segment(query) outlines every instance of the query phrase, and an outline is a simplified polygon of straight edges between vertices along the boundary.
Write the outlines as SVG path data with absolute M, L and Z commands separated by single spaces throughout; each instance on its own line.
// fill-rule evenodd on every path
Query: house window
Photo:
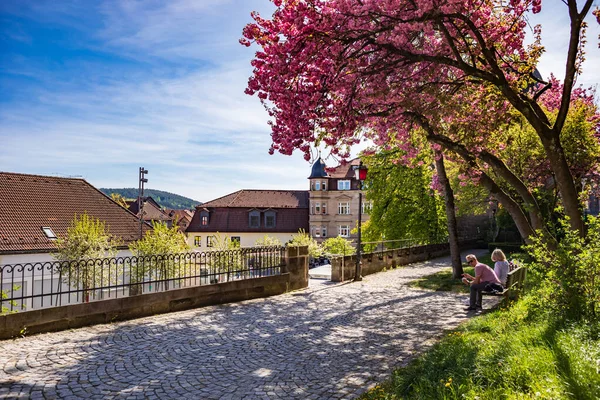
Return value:
M 201 247 L 201 236 L 194 236 L 194 246 L 199 247 Z
M 200 222 L 202 226 L 207 226 L 209 222 L 209 212 L 205 210 L 206 211 L 201 211 L 200 216 Z
M 241 237 L 237 236 L 232 236 L 231 239 L 231 243 L 233 243 L 235 247 L 237 247 L 239 248 L 241 244 Z
M 370 214 L 370 213 L 372 210 L 372 203 L 371 201 L 367 201 L 362 203 L 362 213 L 365 214 Z
M 314 229 L 313 236 L 316 237 L 320 237 L 321 231 L 319 226 L 315 226 Z
M 56 235 L 50 227 L 42 227 L 41 229 L 47 238 L 52 240 L 57 239 L 57 237 Z
M 249 226 L 252 228 L 259 228 L 260 226 L 260 212 L 258 211 L 253 211 L 249 212 Z
M 322 181 L 322 190 L 325 191 L 327 190 L 327 185 L 326 181 Z
M 322 237 L 327 237 L 327 228 L 328 227 L 324 226 L 322 228 L 321 226 L 321 231 Z
M 347 225 L 340 225 L 338 228 L 338 235 L 342 237 L 349 237 L 350 231 L 349 226 Z
M 320 181 L 316 181 L 314 186 L 314 190 L 317 191 L 321 190 L 320 183 Z
M 341 215 L 349 215 L 350 213 L 350 211 L 349 202 L 339 202 L 338 205 L 338 214 Z
M 338 186 L 338 190 L 350 190 L 350 180 L 340 180 L 337 182 Z
M 269 211 L 265 212 L 265 227 L 268 228 L 275 228 L 276 224 L 276 216 L 274 211 Z
M 216 238 L 215 236 L 207 236 L 207 247 L 214 247 Z
M 321 206 L 319 202 L 318 202 L 316 203 L 315 204 L 315 214 L 320 214 L 321 212 Z
M 322 203 L 321 205 L 322 209 L 321 207 L 322 210 L 322 214 L 327 214 L 327 203 Z

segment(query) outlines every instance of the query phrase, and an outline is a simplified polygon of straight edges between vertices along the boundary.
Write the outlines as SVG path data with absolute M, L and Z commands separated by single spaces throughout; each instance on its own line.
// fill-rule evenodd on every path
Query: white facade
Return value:
M 10 297 L 19 296 L 31 296 L 35 294 L 63 291 L 69 291 L 69 284 L 63 281 L 59 274 L 51 270 L 52 262 L 56 261 L 50 253 L 29 253 L 27 254 L 8 254 L 0 255 L 0 266 L 2 273 L 0 280 L 1 290 Z M 2 301 L 2 307 L 17 311 L 25 311 L 49 307 L 58 304 L 72 304 L 78 302 L 77 294 L 52 295 L 48 295 L 27 299 L 12 305 Z M 118 251 L 116 257 L 127 257 L 132 256 L 131 250 L 127 249 Z M 110 298 L 124 297 L 122 291 L 113 290 L 110 294 Z M 98 293 L 99 297 L 106 295 Z

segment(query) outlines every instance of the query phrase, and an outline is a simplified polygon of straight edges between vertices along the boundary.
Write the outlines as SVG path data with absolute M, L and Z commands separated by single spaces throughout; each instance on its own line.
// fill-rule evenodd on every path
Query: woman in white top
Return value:
M 509 269 L 509 263 L 506 259 L 505 254 L 499 249 L 495 249 L 492 253 L 491 258 L 495 263 L 494 267 L 494 271 L 504 287 L 506 286 Z

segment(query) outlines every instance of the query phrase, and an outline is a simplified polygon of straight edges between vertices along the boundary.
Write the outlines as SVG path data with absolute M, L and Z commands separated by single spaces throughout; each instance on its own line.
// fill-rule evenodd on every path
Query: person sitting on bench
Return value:
M 490 288 L 501 291 L 503 290 L 501 283 L 494 271 L 487 265 L 479 262 L 474 254 L 468 254 L 466 258 L 467 263 L 475 268 L 475 277 L 474 277 L 467 273 L 463 274 L 463 283 L 470 285 L 470 298 L 469 307 L 465 310 L 470 311 L 482 309 L 482 296 L 481 291 Z

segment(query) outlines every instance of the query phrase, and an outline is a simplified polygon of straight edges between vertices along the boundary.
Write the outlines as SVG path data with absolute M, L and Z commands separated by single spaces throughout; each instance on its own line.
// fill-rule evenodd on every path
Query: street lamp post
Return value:
M 139 179 L 138 202 L 139 222 L 140 236 L 140 240 L 143 239 L 143 216 L 144 194 L 144 183 L 148 183 L 148 179 L 144 177 L 149 172 L 143 167 L 139 167 Z
M 361 281 L 362 279 L 361 273 L 362 263 L 362 240 L 361 236 L 362 204 L 362 193 L 363 183 L 366 178 L 367 172 L 367 167 L 363 165 L 362 160 L 359 165 L 354 167 L 355 177 L 359 183 L 359 194 L 358 217 L 358 232 L 357 255 L 356 268 L 354 281 Z

